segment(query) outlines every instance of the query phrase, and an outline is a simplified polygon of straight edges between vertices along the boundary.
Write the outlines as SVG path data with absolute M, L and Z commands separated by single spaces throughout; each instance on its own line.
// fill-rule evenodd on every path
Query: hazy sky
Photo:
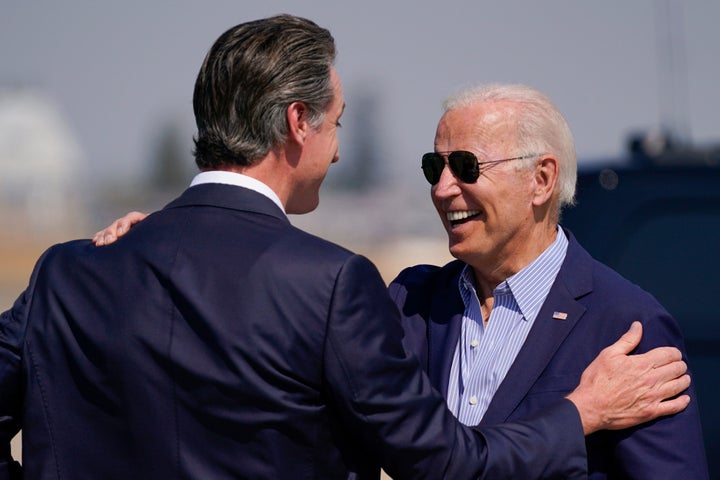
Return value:
M 191 105 L 193 82 L 205 52 L 223 31 L 240 22 L 282 12 L 305 16 L 332 30 L 339 46 L 338 68 L 343 79 L 348 104 L 345 133 L 352 130 L 353 108 L 368 95 L 376 98 L 377 119 L 373 129 L 378 139 L 381 158 L 388 162 L 391 179 L 412 177 L 411 184 L 422 185 L 418 157 L 430 149 L 443 97 L 466 84 L 497 81 L 523 83 L 539 88 L 555 100 L 573 128 L 580 160 L 621 154 L 629 131 L 658 127 L 662 121 L 677 122 L 699 144 L 720 140 L 717 117 L 720 107 L 720 28 L 720 2 L 713 0 L 690 1 L 610 0 L 601 2 L 546 0 L 541 2 L 493 1 L 394 2 L 387 0 L 341 1 L 181 1 L 125 0 L 117 3 L 86 0 L 0 0 L 0 85 L 27 86 L 44 92 L 57 103 L 82 148 L 86 173 L 111 179 L 141 175 L 153 141 L 167 122 L 175 122 L 186 132 L 188 152 L 194 130 Z

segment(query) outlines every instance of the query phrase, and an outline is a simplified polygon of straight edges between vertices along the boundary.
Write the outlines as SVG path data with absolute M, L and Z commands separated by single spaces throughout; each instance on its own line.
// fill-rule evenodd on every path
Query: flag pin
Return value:
M 566 320 L 568 316 L 569 315 L 565 312 L 561 312 L 555 311 L 553 314 L 552 318 L 555 319 L 562 320 Z

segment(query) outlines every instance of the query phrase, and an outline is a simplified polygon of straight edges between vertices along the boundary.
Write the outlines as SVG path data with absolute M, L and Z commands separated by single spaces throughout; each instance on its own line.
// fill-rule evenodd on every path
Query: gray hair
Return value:
M 523 85 L 505 84 L 490 84 L 467 88 L 447 98 L 442 106 L 445 112 L 459 108 L 468 107 L 484 103 L 497 102 L 508 102 L 515 105 L 514 113 L 517 124 L 517 145 L 520 151 L 513 154 L 523 155 L 547 153 L 557 157 L 559 164 L 559 172 L 557 192 L 557 213 L 558 219 L 562 208 L 575 204 L 575 194 L 577 174 L 577 158 L 572 133 L 562 114 L 548 97 L 535 89 Z M 525 166 L 532 165 L 533 159 L 529 159 Z
M 196 162 L 201 169 L 211 169 L 226 165 L 251 165 L 287 140 L 288 130 L 286 111 L 292 102 L 304 102 L 308 109 L 308 121 L 313 128 L 318 128 L 323 122 L 325 113 L 334 96 L 330 76 L 336 53 L 334 40 L 329 31 L 304 18 L 287 15 L 279 15 L 238 25 L 221 34 L 206 56 L 196 81 L 193 102 L 198 131 L 194 151 Z

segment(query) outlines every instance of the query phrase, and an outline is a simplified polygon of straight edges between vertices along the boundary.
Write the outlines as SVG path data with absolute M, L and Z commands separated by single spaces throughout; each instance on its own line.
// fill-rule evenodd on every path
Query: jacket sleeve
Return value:
M 20 466 L 12 458 L 11 453 L 10 442 L 20 429 L 20 415 L 22 403 L 21 356 L 25 322 L 25 313 L 28 306 L 30 294 L 27 290 L 17 300 L 11 309 L 0 314 L 0 480 L 15 478 L 13 474 Z
M 22 375 L 22 355 L 28 316 L 32 301 L 32 294 L 38 272 L 48 252 L 38 260 L 31 276 L 28 288 L 18 297 L 11 309 L 0 314 L 0 480 L 18 480 L 22 478 L 22 470 L 20 464 L 12 458 L 10 445 L 11 441 L 21 428 L 21 416 L 24 385 Z
M 388 291 L 400 314 L 400 320 L 403 331 L 403 344 L 410 353 L 416 356 L 423 370 L 427 372 L 429 368 L 428 331 L 426 318 L 429 309 L 431 297 L 430 293 L 433 275 L 440 269 L 434 266 L 424 265 L 405 268 L 388 286 Z M 408 290 L 412 290 L 421 293 L 408 297 Z
M 11 309 L 0 314 L 0 480 L 21 479 L 20 465 L 12 459 L 10 443 L 13 438 L 20 430 L 20 416 L 22 401 L 21 358 L 22 343 L 24 335 L 25 312 L 27 308 L 29 292 L 25 291 L 17 300 Z
M 651 422 L 620 432 L 598 432 L 606 433 L 614 439 L 615 446 L 614 453 L 615 458 L 610 467 L 611 472 L 624 478 L 684 478 L 700 480 L 709 478 L 707 462 L 705 454 L 697 395 L 692 384 L 685 393 L 691 396 L 691 402 L 685 410 L 672 416 L 662 417 Z M 650 304 L 644 303 L 639 310 L 643 327 L 643 338 L 636 353 L 642 353 L 659 346 L 671 345 L 680 349 L 686 362 L 692 367 L 692 359 L 688 360 L 678 324 L 665 310 L 654 302 Z
M 560 401 L 536 418 L 523 422 L 474 430 L 460 425 L 448 410 L 441 395 L 433 389 L 414 356 L 407 354 L 401 342 L 402 332 L 397 311 L 376 268 L 364 257 L 352 256 L 338 274 L 329 314 L 325 350 L 326 379 L 333 399 L 346 427 L 358 433 L 364 443 L 381 461 L 383 468 L 395 479 L 438 479 L 569 478 L 586 478 L 586 456 L 581 423 L 575 406 L 567 400 Z

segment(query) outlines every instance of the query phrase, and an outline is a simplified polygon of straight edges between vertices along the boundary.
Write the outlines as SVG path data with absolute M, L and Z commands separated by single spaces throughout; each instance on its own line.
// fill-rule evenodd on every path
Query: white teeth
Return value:
M 454 211 L 446 213 L 446 217 L 448 221 L 457 221 L 465 219 L 480 213 L 480 211 L 476 210 L 469 210 L 465 211 Z

